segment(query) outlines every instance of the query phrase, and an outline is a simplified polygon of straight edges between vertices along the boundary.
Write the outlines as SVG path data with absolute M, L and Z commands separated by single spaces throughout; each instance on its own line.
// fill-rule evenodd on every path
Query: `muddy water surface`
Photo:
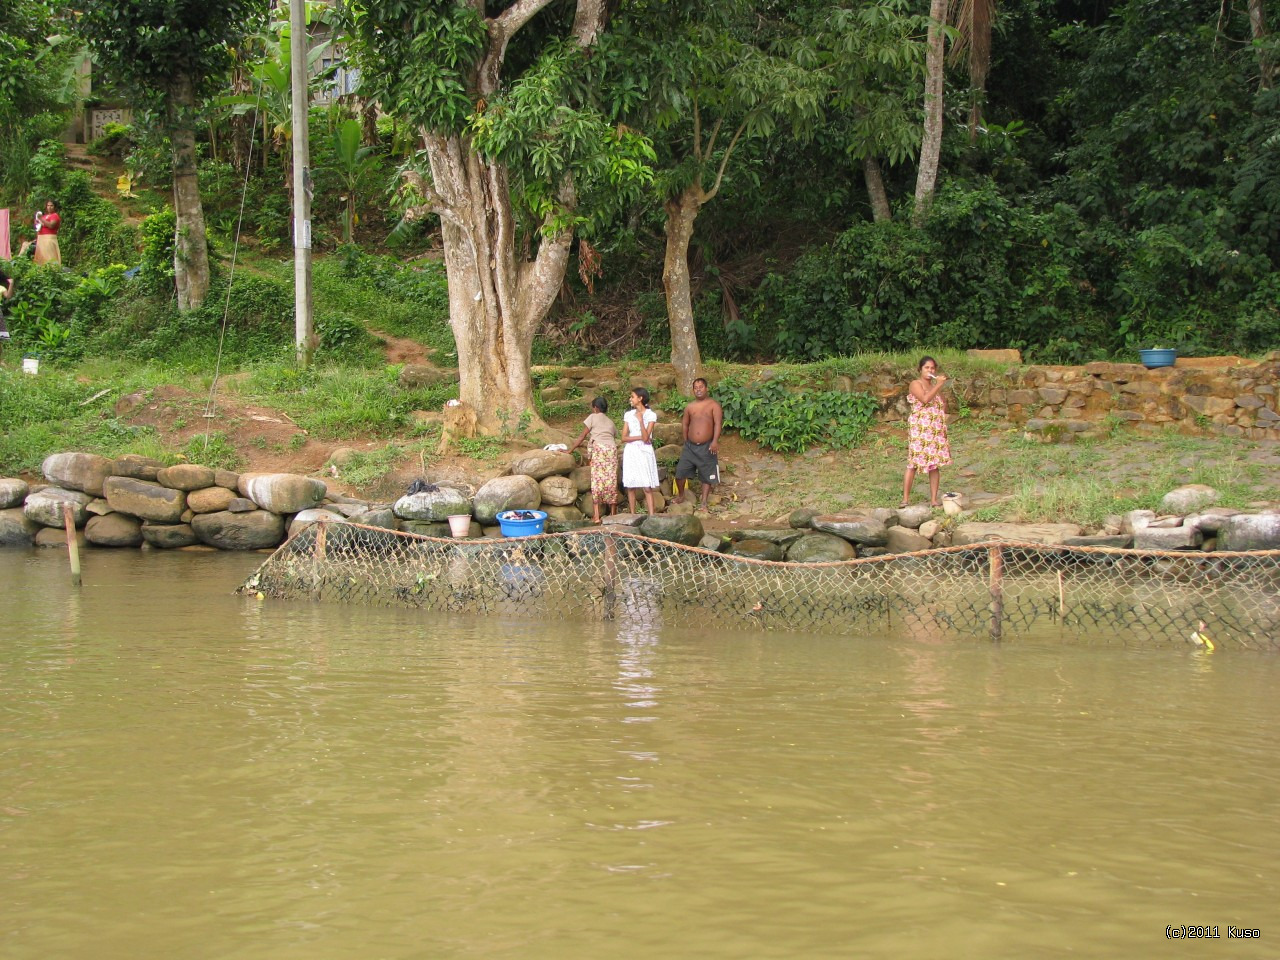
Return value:
M 624 625 L 520 622 L 244 599 L 231 594 L 261 557 L 96 551 L 85 556 L 85 586 L 74 592 L 57 551 L 0 551 L 0 956 L 8 960 L 182 958 L 273 960 L 396 958 L 815 958 L 1280 957 L 1280 659 L 1274 655 L 1066 646 L 1038 637 L 997 644 L 909 637 L 653 632 Z M 1217 941 L 1170 944 L 1168 925 L 1217 928 Z M 1228 939 L 1229 928 L 1260 929 L 1262 940 Z

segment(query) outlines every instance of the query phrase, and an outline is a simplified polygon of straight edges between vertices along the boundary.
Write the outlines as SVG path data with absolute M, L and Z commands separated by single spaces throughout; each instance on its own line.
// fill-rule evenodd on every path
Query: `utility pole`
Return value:
M 308 37 L 306 23 L 306 0 L 290 0 L 290 26 L 293 200 L 295 271 L 295 341 L 297 364 L 304 368 L 310 365 L 314 348 L 311 255 L 311 201 L 312 189 L 309 165 Z

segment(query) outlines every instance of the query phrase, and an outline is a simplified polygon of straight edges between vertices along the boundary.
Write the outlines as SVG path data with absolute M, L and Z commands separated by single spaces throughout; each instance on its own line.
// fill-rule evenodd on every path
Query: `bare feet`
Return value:
M 668 503 L 675 504 L 679 504 L 684 502 L 684 495 L 682 494 L 672 498 Z

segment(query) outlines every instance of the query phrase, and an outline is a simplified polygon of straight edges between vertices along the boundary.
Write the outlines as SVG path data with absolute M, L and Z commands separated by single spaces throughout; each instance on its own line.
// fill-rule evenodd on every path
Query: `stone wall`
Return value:
M 1049 439 L 1067 439 L 1073 435 L 1102 435 L 1121 425 L 1146 432 L 1173 429 L 1189 433 L 1213 433 L 1257 440 L 1280 440 L 1280 406 L 1277 402 L 1280 352 L 1258 362 L 1228 358 L 1180 359 L 1174 367 L 1148 369 L 1138 364 L 1096 362 L 1081 366 L 1025 366 L 1013 361 L 1005 369 L 955 381 L 947 393 L 952 414 L 963 404 L 970 415 L 986 417 Z M 552 414 L 585 415 L 592 391 L 625 389 L 628 385 L 610 368 L 550 368 L 560 375 L 559 382 L 541 391 Z M 857 377 L 837 376 L 823 386 L 831 390 L 868 392 L 880 401 L 882 422 L 898 422 L 907 418 L 907 383 L 899 372 L 886 369 L 872 370 Z M 662 365 L 648 370 L 637 381 L 659 392 L 675 386 L 675 375 Z M 765 366 L 755 376 L 767 380 L 774 372 Z M 994 354 L 1017 355 L 1015 351 L 990 351 Z M 581 394 L 580 399 L 566 399 L 574 390 Z M 713 385 L 718 376 L 709 372 Z

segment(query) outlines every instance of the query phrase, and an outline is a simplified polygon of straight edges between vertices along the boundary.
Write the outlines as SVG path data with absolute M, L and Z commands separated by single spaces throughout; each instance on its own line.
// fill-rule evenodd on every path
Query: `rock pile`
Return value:
M 50 455 L 41 466 L 47 484 L 34 489 L 21 479 L 0 479 L 0 545 L 65 545 L 67 515 L 82 542 L 104 547 L 271 549 L 316 521 L 351 522 L 437 537 L 454 536 L 451 518 L 472 537 L 500 536 L 497 515 L 506 510 L 540 509 L 548 513 L 546 532 L 563 532 L 590 526 L 590 472 L 563 452 L 530 449 L 512 457 L 509 473 L 489 480 L 477 489 L 461 483 L 420 483 L 393 503 L 375 503 L 330 493 L 322 480 L 293 474 L 237 473 L 191 464 L 166 465 L 142 456 L 107 457 L 75 452 Z M 983 523 L 975 521 L 960 496 L 949 495 L 941 512 L 920 504 L 899 509 L 873 508 L 829 514 L 797 509 L 786 527 L 738 529 L 722 534 L 708 534 L 688 503 L 656 516 L 621 514 L 607 519 L 606 524 L 632 527 L 643 535 L 738 556 L 777 561 L 828 562 L 1001 539 L 1071 546 L 1105 546 L 1160 550 L 1280 550 L 1280 513 L 1240 511 L 1216 506 L 1219 496 L 1212 488 L 1193 485 L 1172 490 L 1161 503 L 1161 512 L 1135 511 L 1115 518 L 1089 534 L 1078 524 Z

